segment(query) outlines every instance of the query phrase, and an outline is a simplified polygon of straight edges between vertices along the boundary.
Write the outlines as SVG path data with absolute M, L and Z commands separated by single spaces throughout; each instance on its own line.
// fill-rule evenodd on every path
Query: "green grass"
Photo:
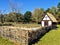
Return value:
M 14 26 L 26 27 L 40 27 L 40 25 L 38 24 L 14 24 Z
M 59 24 L 57 30 L 51 30 L 50 32 L 46 33 L 47 34 L 43 36 L 40 40 L 41 41 L 39 41 L 35 44 L 32 45 L 60 45 L 60 26 Z
M 32 23 L 22 24 L 21 22 L 20 24 L 15 22 L 6 22 L 3 24 L 11 24 L 15 26 L 24 27 L 29 27 L 27 28 L 32 27 L 40 27 L 40 24 Z
M 1 36 L 0 38 L 0 45 L 14 45 L 14 43 L 9 41 L 8 39 L 3 39 Z

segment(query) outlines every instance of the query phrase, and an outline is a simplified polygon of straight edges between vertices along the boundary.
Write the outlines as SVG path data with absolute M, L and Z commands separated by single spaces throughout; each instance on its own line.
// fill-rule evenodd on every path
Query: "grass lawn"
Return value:
M 60 26 L 59 24 L 57 30 L 52 30 L 44 35 L 40 40 L 41 41 L 39 41 L 35 44 L 32 45 L 60 45 Z
M 32 27 L 40 27 L 42 25 L 34 23 L 31 23 L 27 24 L 29 23 L 25 24 L 20 23 L 10 22 L 6 22 L 3 24 L 11 24 L 15 26 L 24 27 L 30 28 L 30 27 L 34 28 Z
M 32 27 L 32 28 L 35 27 L 40 27 L 40 25 L 38 24 L 12 24 L 15 26 L 25 27 L 29 27 L 27 28 Z
M 8 39 L 3 39 L 1 36 L 0 38 L 0 45 L 14 45 L 14 43 L 9 41 Z

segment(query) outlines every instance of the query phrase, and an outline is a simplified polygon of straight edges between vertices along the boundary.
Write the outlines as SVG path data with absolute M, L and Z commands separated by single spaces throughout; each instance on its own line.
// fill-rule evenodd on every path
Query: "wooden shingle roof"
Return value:
M 47 12 L 47 14 L 53 22 L 58 22 L 54 16 L 55 15 L 51 15 L 53 14 Z

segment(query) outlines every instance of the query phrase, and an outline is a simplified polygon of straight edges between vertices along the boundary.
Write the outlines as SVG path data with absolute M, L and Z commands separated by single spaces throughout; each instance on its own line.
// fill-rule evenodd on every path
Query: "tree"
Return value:
M 53 6 L 52 7 L 47 9 L 46 12 L 48 12 L 52 14 L 56 17 L 57 8 Z
M 4 23 L 4 18 L 3 14 L 0 15 L 1 23 Z
M 30 11 L 26 11 L 24 15 L 24 22 L 28 22 L 28 24 L 31 20 L 32 13 Z
M 39 11 L 40 13 L 39 17 L 40 15 L 39 20 L 40 23 L 44 15 L 44 9 L 42 8 L 41 7 Z
M 57 8 L 53 6 L 52 8 L 51 6 L 51 13 L 54 15 L 56 15 Z
M 4 22 L 9 22 L 9 17 L 10 19 L 9 15 L 10 14 L 4 14 Z
M 60 21 L 60 3 L 58 3 L 57 8 L 57 16 L 56 16 L 59 23 Z
M 43 8 L 37 9 L 39 8 L 36 8 L 33 13 L 32 16 L 32 20 L 36 22 L 36 23 L 41 22 L 41 20 L 44 14 L 44 9 Z
M 17 22 L 23 22 L 24 17 L 23 16 L 21 13 L 16 13 Z
M 9 20 L 15 22 L 19 22 L 23 21 L 23 19 L 22 21 L 23 17 L 21 13 L 20 12 L 21 9 L 19 4 L 18 3 L 14 3 L 13 0 L 9 0 L 10 7 L 12 11 L 9 15 L 11 19 Z M 12 19 L 13 18 L 15 19 Z
M 60 4 L 59 2 L 57 6 L 58 10 L 59 12 L 60 10 Z
M 8 16 L 9 18 L 8 17 L 9 21 L 10 22 L 16 22 L 17 21 L 16 14 L 14 12 L 10 12 Z
M 13 0 L 9 0 L 10 7 L 12 12 L 20 13 L 21 8 L 19 3 L 16 3 L 15 1 L 15 4 Z
M 4 17 L 3 12 L 4 14 L 5 10 L 1 10 L 3 11 L 0 11 L 0 20 L 3 25 L 4 22 Z
M 38 20 L 40 13 L 38 8 L 36 8 L 33 13 L 32 16 L 32 20 L 37 23 L 38 23 Z
M 48 12 L 51 13 L 51 9 L 49 8 L 44 12 Z

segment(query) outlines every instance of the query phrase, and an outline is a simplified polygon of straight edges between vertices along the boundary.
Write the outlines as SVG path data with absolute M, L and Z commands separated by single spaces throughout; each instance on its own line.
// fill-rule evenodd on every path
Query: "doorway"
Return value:
M 44 21 L 44 26 L 48 26 L 48 21 L 46 21 L 48 20 Z

